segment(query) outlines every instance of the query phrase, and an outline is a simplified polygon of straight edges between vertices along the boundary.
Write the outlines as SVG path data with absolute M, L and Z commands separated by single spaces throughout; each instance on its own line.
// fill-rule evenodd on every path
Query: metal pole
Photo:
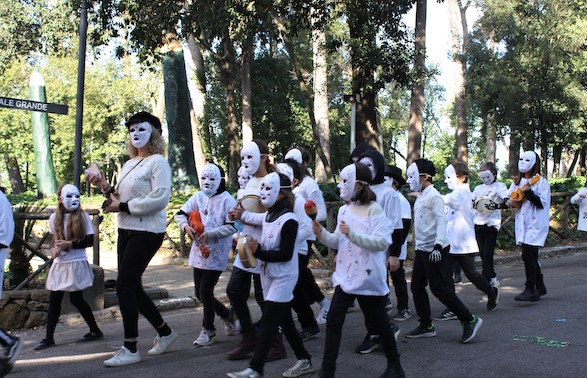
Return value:
M 85 64 L 87 33 L 87 17 L 88 1 L 82 0 L 81 7 L 79 33 L 78 75 L 76 109 L 76 126 L 75 133 L 74 156 L 74 169 L 73 173 L 75 186 L 80 188 L 82 140 L 83 118 L 84 88 L 85 78 Z

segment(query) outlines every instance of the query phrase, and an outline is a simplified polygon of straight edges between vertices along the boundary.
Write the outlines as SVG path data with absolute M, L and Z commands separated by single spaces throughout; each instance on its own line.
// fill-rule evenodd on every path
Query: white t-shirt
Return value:
M 315 236 L 312 230 L 312 221 L 308 216 L 305 211 L 304 204 L 305 206 L 305 200 L 299 195 L 295 195 L 294 212 L 297 218 L 298 222 L 297 245 L 297 250 L 299 254 L 304 255 L 308 255 L 308 240 L 315 240 Z
M 370 185 L 371 190 L 376 194 L 376 199 L 383 209 L 393 228 L 392 230 L 403 229 L 403 225 L 401 213 L 401 205 L 397 191 L 392 188 L 386 183 L 381 183 L 379 184 Z
M 541 176 L 538 182 L 530 186 L 533 192 L 540 198 L 543 208 L 541 209 L 532 204 L 528 199 L 524 200 L 520 209 L 514 209 L 515 215 L 515 229 L 516 245 L 524 244 L 541 247 L 544 246 L 549 230 L 550 212 L 550 187 L 546 179 Z M 508 194 L 514 192 L 517 188 L 522 186 L 529 181 L 523 177 L 518 186 L 513 182 L 510 188 Z
M 470 191 L 468 183 L 457 185 L 453 191 L 443 196 L 445 207 L 447 222 L 447 234 L 451 245 L 450 254 L 466 254 L 475 253 L 479 251 L 474 229 L 474 217 L 472 205 L 472 195 Z
M 571 198 L 570 203 L 579 205 L 579 211 L 577 229 L 581 231 L 587 231 L 587 198 L 580 197 L 580 195 L 587 196 L 587 188 L 583 187 Z
M 439 192 L 435 189 L 433 185 L 428 185 L 420 194 L 417 198 L 414 204 L 414 222 L 415 244 L 415 249 L 420 251 L 431 252 L 435 244 L 439 244 L 444 248 L 449 245 L 447 233 L 447 223 L 443 200 Z
M 78 261 L 87 261 L 86 248 L 78 248 L 76 249 L 72 248 L 68 251 L 63 251 L 59 256 L 55 258 L 54 263 L 62 263 Z M 93 235 L 93 227 L 91 219 L 87 212 L 83 211 L 83 219 L 86 235 Z M 55 221 L 56 213 L 51 213 L 49 220 L 49 231 L 54 237 L 56 229 Z M 67 225 L 70 215 L 71 214 L 65 212 L 63 220 L 64 230 L 64 234 L 67 235 Z
M 252 213 L 248 211 L 243 211 L 241 218 L 241 222 L 243 225 L 242 235 L 251 235 L 256 240 L 261 241 L 263 220 L 265 217 L 266 213 Z M 248 182 L 243 192 L 243 196 L 252 194 L 259 196 L 260 192 L 261 183 L 263 179 L 262 177 L 252 177 Z M 238 254 L 236 256 L 233 265 L 248 272 L 258 274 L 261 272 L 261 267 L 259 263 L 255 268 L 246 268 L 242 263 Z
M 483 197 L 489 197 L 497 203 L 502 203 L 504 199 L 509 197 L 508 190 L 505 184 L 496 181 L 489 185 L 482 184 L 475 187 L 472 196 L 474 203 Z M 474 220 L 476 225 L 484 225 L 496 227 L 498 231 L 501 227 L 501 209 L 497 209 L 490 212 L 482 213 L 474 209 Z
M 296 188 L 293 189 L 294 194 L 299 194 L 303 197 L 304 201 L 311 200 L 315 202 L 317 209 L 317 213 L 316 220 L 319 222 L 325 221 L 327 217 L 327 211 L 325 201 L 323 197 L 323 194 L 315 180 L 309 176 L 305 176 Z

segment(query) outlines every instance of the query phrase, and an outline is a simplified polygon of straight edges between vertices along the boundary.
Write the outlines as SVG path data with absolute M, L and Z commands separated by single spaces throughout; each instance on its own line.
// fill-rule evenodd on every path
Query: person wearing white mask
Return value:
M 83 298 L 83 290 L 93 285 L 94 274 L 87 260 L 86 248 L 92 246 L 94 239 L 93 226 L 90 217 L 80 206 L 80 191 L 73 185 L 67 184 L 61 186 L 58 190 L 58 205 L 56 211 L 49 217 L 49 231 L 52 236 L 51 247 L 51 256 L 53 261 L 46 280 L 46 287 L 50 291 L 49 306 L 47 316 L 47 327 L 45 337 L 35 346 L 34 350 L 42 350 L 54 346 L 54 332 L 60 316 L 62 302 L 65 292 L 69 292 L 70 301 L 82 316 L 89 328 L 89 332 L 77 341 L 82 342 L 91 341 L 103 338 L 103 334 L 97 324 L 90 306 Z
M 261 271 L 261 279 L 265 303 L 261 319 L 259 336 L 253 356 L 247 369 L 241 371 L 228 373 L 227 376 L 233 378 L 253 378 L 263 376 L 264 366 L 275 338 L 281 326 L 285 335 L 297 358 L 297 362 L 282 374 L 283 377 L 295 377 L 311 373 L 313 369 L 310 355 L 305 348 L 302 340 L 296 329 L 291 313 L 291 302 L 293 298 L 293 292 L 298 276 L 298 244 L 297 240 L 299 223 L 296 215 L 293 211 L 295 201 L 289 178 L 275 171 L 266 175 L 262 180 L 260 191 L 260 198 L 262 203 L 268 210 L 264 217 L 261 237 L 258 239 L 250 235 L 247 236 L 247 248 L 254 252 L 254 256 L 260 261 Z
M 508 190 L 505 184 L 497 181 L 497 171 L 494 163 L 490 162 L 484 162 L 479 169 L 479 176 L 482 183 L 474 188 L 472 196 L 475 210 L 474 212 L 475 234 L 479 249 L 479 254 L 482 261 L 482 276 L 496 287 L 500 286 L 494 266 L 494 256 L 497 237 L 502 222 L 501 209 L 507 208 L 506 203 L 509 198 Z M 493 200 L 490 203 L 494 209 L 487 208 L 483 209 L 477 208 L 478 201 L 483 198 Z
M 515 232 L 516 244 L 522 247 L 522 257 L 524 264 L 526 277 L 525 290 L 514 298 L 518 301 L 539 301 L 541 296 L 546 295 L 547 291 L 545 287 L 538 256 L 538 249 L 544 245 L 549 231 L 550 209 L 550 186 L 545 178 L 540 175 L 540 159 L 534 151 L 525 151 L 520 156 L 518 163 L 519 175 L 509 188 L 510 198 L 506 204 L 515 211 Z
M 318 240 L 328 247 L 339 250 L 336 256 L 336 269 L 332 276 L 332 282 L 335 289 L 327 322 L 326 337 L 320 378 L 331 378 L 335 376 L 336 364 L 340 346 L 343 326 L 347 310 L 356 299 L 378 335 L 387 360 L 387 367 L 381 377 L 405 377 L 401 364 L 392 326 L 386 312 L 385 305 L 389 290 L 387 283 L 387 271 L 386 267 L 387 251 L 392 242 L 391 236 L 393 228 L 380 204 L 376 200 L 376 194 L 370 189 L 371 173 L 368 167 L 360 163 L 347 165 L 340 173 L 340 197 L 347 203 L 339 209 L 336 229 L 332 233 L 326 230 L 318 222 L 313 222 L 313 230 Z
M 412 273 L 411 289 L 416 310 L 419 317 L 419 325 L 404 336 L 408 338 L 427 338 L 436 336 L 435 327 L 431 318 L 431 311 L 428 294 L 426 288 L 429 284 L 433 295 L 451 311 L 456 314 L 462 325 L 463 331 L 460 342 L 464 344 L 470 342 L 477 334 L 482 324 L 482 319 L 471 313 L 455 294 L 454 289 L 445 277 L 446 268 L 450 269 L 452 265 L 449 259 L 450 244 L 447 234 L 447 221 L 444 206 L 444 202 L 439 192 L 433 186 L 432 179 L 436 174 L 436 169 L 432 161 L 425 159 L 416 159 L 407 169 L 407 181 L 412 191 L 418 193 L 414 206 L 414 220 L 415 254 Z
M 579 212 L 578 219 L 577 230 L 582 231 L 587 231 L 587 179 L 584 185 L 576 194 L 571 197 L 570 201 L 571 203 L 579 206 Z
M 198 337 L 194 342 L 194 346 L 208 346 L 217 342 L 214 320 L 216 314 L 223 320 L 225 333 L 229 335 L 235 334 L 235 323 L 228 308 L 214 297 L 214 289 L 222 272 L 226 270 L 233 235 L 235 231 L 232 221 L 228 219 L 228 214 L 236 205 L 236 201 L 225 188 L 224 172 L 220 166 L 209 162 L 202 169 L 200 173 L 200 186 L 201 190 L 188 199 L 175 216 L 175 220 L 179 228 L 185 231 L 186 235 L 193 241 L 188 260 L 188 265 L 192 266 L 196 298 L 203 303 L 203 314 L 202 329 Z M 195 212 L 199 213 L 203 229 L 197 230 L 189 223 L 189 215 Z
M 166 211 L 171 195 L 171 169 L 165 157 L 165 143 L 161 135 L 162 129 L 160 119 L 144 110 L 131 116 L 125 124 L 130 134 L 127 148 L 130 158 L 122 167 L 116 187 L 111 186 L 105 179 L 103 172 L 98 173 L 86 171 L 86 180 L 100 188 L 107 199 L 103 205 L 103 213 L 118 213 L 118 265 L 117 294 L 123 319 L 124 333 L 124 344 L 114 356 L 103 363 L 108 367 L 123 366 L 140 362 L 141 358 L 137 348 L 138 326 L 138 316 L 140 312 L 157 331 L 153 347 L 146 353 L 151 356 L 163 354 L 179 336 L 165 322 L 156 306 L 143 289 L 141 278 L 150 261 L 161 246 L 164 238 L 167 224 Z

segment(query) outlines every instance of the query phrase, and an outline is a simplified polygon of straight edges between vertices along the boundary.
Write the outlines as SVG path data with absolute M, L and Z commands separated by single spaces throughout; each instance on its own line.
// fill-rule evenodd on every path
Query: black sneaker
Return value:
M 435 328 L 434 324 L 430 324 L 429 326 L 425 326 L 421 323 L 419 323 L 418 327 L 407 333 L 405 335 L 406 338 L 430 338 L 436 336 Z
M 309 340 L 310 339 L 316 336 L 320 335 L 321 332 L 319 327 L 317 325 L 316 327 L 310 328 L 302 328 L 302 329 L 299 333 L 302 340 L 303 341 Z
M 401 365 L 398 360 L 396 363 L 392 364 L 393 365 L 388 364 L 386 369 L 383 374 L 378 377 L 381 378 L 405 378 L 405 374 L 403 369 Z
M 44 338 L 35 346 L 34 350 L 41 350 L 46 349 L 55 345 L 55 343 L 53 339 Z
M 474 338 L 482 324 L 482 319 L 476 316 L 477 315 L 473 315 L 473 320 L 466 322 L 461 322 L 463 329 L 463 334 L 461 339 L 461 343 L 465 344 Z
M 393 320 L 396 321 L 401 322 L 410 319 L 412 315 L 411 314 L 409 310 L 410 309 L 405 309 L 401 310 L 397 310 L 399 311 L 393 316 Z
M 5 347 L 5 358 L 7 361 L 9 365 L 14 365 L 14 363 L 17 359 L 22 351 L 24 343 L 23 342 L 19 337 L 13 336 L 12 335 L 13 340 L 12 341 L 9 345 Z
M 441 314 L 433 318 L 435 320 L 440 321 L 457 320 L 458 318 L 455 313 L 447 309 L 445 309 Z
M 379 348 L 380 342 L 379 335 L 367 335 L 361 344 L 356 347 L 356 353 L 363 354 L 368 354 Z
M 89 332 L 77 340 L 77 342 L 87 342 L 96 340 L 101 339 L 104 337 L 103 333 L 100 331 L 96 332 Z
M 495 310 L 497 308 L 499 299 L 499 288 L 497 287 L 493 287 L 494 295 L 494 297 L 492 297 L 488 298 L 487 307 L 486 305 L 487 310 L 491 312 Z

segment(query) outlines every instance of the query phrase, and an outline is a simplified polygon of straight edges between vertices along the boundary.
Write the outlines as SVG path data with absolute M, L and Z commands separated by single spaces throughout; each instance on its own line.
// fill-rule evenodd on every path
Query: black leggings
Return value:
M 533 292 L 537 287 L 544 287 L 543 276 L 539 262 L 538 253 L 539 247 L 529 245 L 525 244 L 522 244 L 522 257 L 524 264 L 526 276 L 526 281 L 525 286 Z
M 229 310 L 219 301 L 214 296 L 214 289 L 222 272 L 213 270 L 204 270 L 197 268 L 193 268 L 193 277 L 194 281 L 196 298 L 202 302 L 204 311 L 203 322 L 203 328 L 210 330 L 215 330 L 214 323 L 215 314 L 219 316 L 223 319 L 227 319 L 229 316 Z
M 136 339 L 138 335 L 138 319 L 139 311 L 156 330 L 165 323 L 156 306 L 143 289 L 141 278 L 150 261 L 163 242 L 164 233 L 154 233 L 142 231 L 134 231 L 119 229 L 118 242 L 118 268 L 117 295 L 123 320 L 124 336 L 126 340 Z
M 494 255 L 498 231 L 496 227 L 484 225 L 475 225 L 475 233 L 478 244 L 480 257 L 482 261 L 482 271 L 481 273 L 486 280 L 490 281 L 491 279 L 496 277 L 496 273 L 494 269 Z
M 61 312 L 62 301 L 65 293 L 64 291 L 51 291 L 49 303 L 47 324 L 46 337 L 48 339 L 53 339 L 55 329 L 59 319 Z M 91 333 L 98 333 L 100 330 L 95 320 L 90 306 L 83 298 L 83 291 L 79 291 L 69 292 L 70 301 L 77 309 L 89 327 Z
M 449 254 L 448 259 L 450 263 L 445 266 L 449 269 L 446 269 L 445 274 L 448 286 L 450 286 L 454 293 L 453 270 L 454 262 L 458 262 L 468 280 L 478 289 L 482 291 L 490 297 L 494 297 L 494 289 L 490 284 L 475 268 L 475 255 L 471 253 L 469 254 Z
M 292 305 L 292 309 L 297 313 L 300 324 L 302 328 L 314 328 L 318 326 L 312 310 L 311 305 L 315 300 L 313 293 L 308 288 L 309 281 L 313 282 L 315 286 L 316 284 L 312 273 L 308 266 L 309 255 L 298 254 L 298 280 L 294 289 L 294 298 L 291 303 Z M 309 276 L 305 275 L 309 271 Z
M 226 289 L 226 292 L 233 310 L 240 321 L 243 334 L 254 332 L 251 315 L 247 303 L 250 293 L 251 278 L 253 278 L 254 289 L 255 293 L 255 299 L 263 312 L 264 304 L 263 293 L 259 274 L 252 273 L 234 266 Z

